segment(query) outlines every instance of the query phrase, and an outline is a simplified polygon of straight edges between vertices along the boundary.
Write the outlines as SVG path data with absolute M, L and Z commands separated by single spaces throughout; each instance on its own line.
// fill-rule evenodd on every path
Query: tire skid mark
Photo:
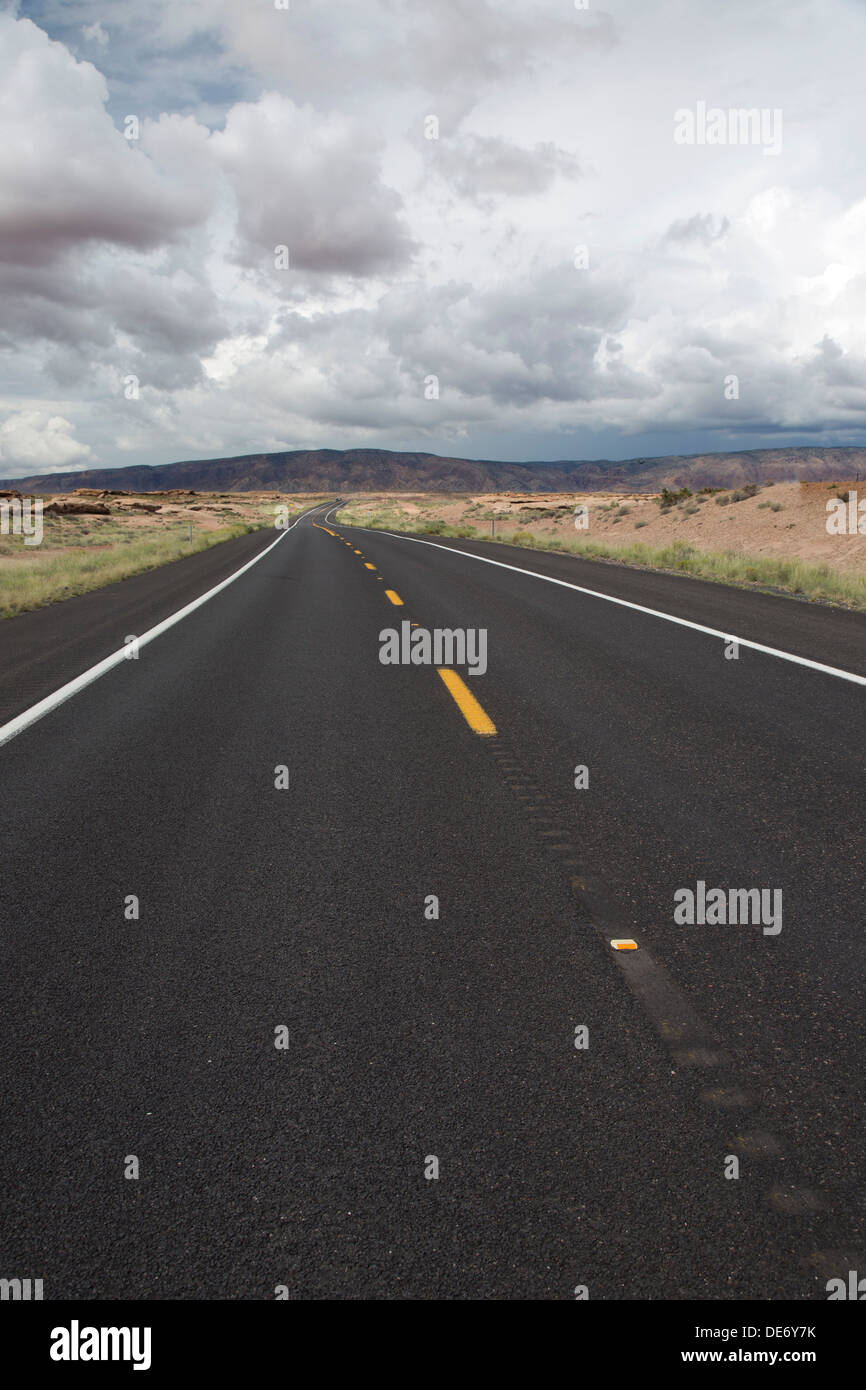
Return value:
M 649 1018 L 673 1065 L 693 1080 L 695 1105 L 715 1113 L 723 1132 L 724 1153 L 742 1156 L 765 1184 L 765 1203 L 781 1218 L 815 1218 L 828 1211 L 827 1203 L 813 1189 L 781 1180 L 786 1162 L 785 1146 L 760 1115 L 761 1103 L 738 1079 L 733 1058 L 641 936 L 620 919 L 609 887 L 580 859 L 565 814 L 522 765 L 520 753 L 502 733 L 488 744 L 504 781 L 537 834 L 537 838 L 565 872 L 576 907 L 575 926 L 592 929 L 602 939 L 604 950 Z M 800 1262 L 811 1271 L 832 1267 L 834 1277 L 844 1275 L 838 1264 L 849 1256 L 815 1249 L 813 1232 L 810 1251 Z M 639 944 L 636 951 L 621 952 L 610 948 L 611 938 L 631 937 Z M 846 1265 L 845 1269 L 866 1268 L 866 1259 Z

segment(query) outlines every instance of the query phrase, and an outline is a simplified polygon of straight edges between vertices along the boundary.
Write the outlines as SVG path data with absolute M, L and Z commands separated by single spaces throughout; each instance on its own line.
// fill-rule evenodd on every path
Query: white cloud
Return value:
M 91 449 L 74 438 L 74 426 L 62 416 L 32 409 L 18 412 L 7 417 L 0 426 L 0 468 L 5 477 L 28 472 L 57 472 L 83 462 L 91 457 Z
M 412 244 L 399 216 L 401 199 L 380 180 L 375 143 L 361 125 L 338 116 L 318 117 L 311 107 L 298 108 L 288 97 L 267 92 L 255 103 L 236 104 L 228 113 L 224 130 L 210 137 L 213 155 L 225 172 L 236 199 L 239 260 L 248 266 L 274 268 L 274 246 L 287 245 L 291 264 L 303 270 L 366 274 L 392 269 L 407 260 Z
M 476 200 L 493 195 L 516 197 L 530 197 L 548 190 L 557 176 L 573 180 L 579 176 L 579 163 L 573 154 L 559 149 L 551 142 L 541 142 L 528 150 L 501 138 L 467 133 L 449 141 L 435 142 L 434 151 L 438 157 L 436 170 L 452 182 L 457 193 L 463 198 Z
M 72 417 L 98 463 L 252 451 L 270 442 L 441 448 L 513 457 L 642 452 L 645 437 L 676 442 L 698 430 L 703 447 L 739 446 L 795 431 L 847 441 L 866 424 L 866 201 L 866 156 L 849 137 L 866 119 L 859 55 L 866 37 L 866 9 L 846 3 L 662 0 L 658 5 L 579 11 L 560 0 L 372 0 L 366 6 L 293 2 L 290 12 L 220 0 L 163 0 L 111 10 L 109 43 L 97 0 L 41 0 L 45 33 L 29 20 L 0 19 L 0 350 L 12 418 L 39 403 L 48 419 Z M 696 103 L 783 108 L 784 152 L 772 160 L 753 148 L 680 147 L 673 142 L 673 112 Z M 126 111 L 141 111 L 141 140 L 130 145 L 119 131 Z M 121 384 L 130 371 L 141 379 L 141 398 L 127 402 Z M 722 383 L 729 372 L 740 375 L 740 400 L 725 401 Z M 435 372 L 442 386 L 437 402 L 424 399 L 424 377 Z M 289 246 L 290 270 L 274 269 L 274 246 Z M 438 115 L 440 140 L 424 140 L 427 115 Z M 589 267 L 575 268 L 575 246 L 587 246 Z
M 82 26 L 81 33 L 86 42 L 94 43 L 101 47 L 107 46 L 109 39 L 109 35 L 100 22 L 97 21 L 89 25 Z
M 162 174 L 151 159 L 118 131 L 104 110 L 108 92 L 104 78 L 91 63 L 76 61 L 60 43 L 52 42 L 29 20 L 14 21 L 0 15 L 0 259 L 3 263 L 46 266 L 80 246 L 106 243 L 141 251 L 176 240 L 183 230 L 205 220 L 210 209 L 200 187 Z

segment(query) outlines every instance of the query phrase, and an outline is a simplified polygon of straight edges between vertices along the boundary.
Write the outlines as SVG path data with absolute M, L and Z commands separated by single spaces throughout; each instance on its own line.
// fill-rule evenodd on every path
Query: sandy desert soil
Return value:
M 348 497 L 342 519 L 411 530 L 434 524 L 472 536 L 511 540 L 519 534 L 521 544 L 582 550 L 634 562 L 698 573 L 730 582 L 749 582 L 866 608 L 866 507 L 863 516 L 864 533 L 830 534 L 827 506 L 852 492 L 866 503 L 866 485 L 843 480 L 834 483 L 790 482 L 763 485 L 750 496 L 726 488 L 680 496 L 622 492 L 428 494 L 414 492 L 364 493 Z M 131 494 L 82 489 L 70 494 L 45 494 L 44 539 L 39 547 L 24 547 L 21 535 L 0 534 L 0 614 L 6 615 L 90 589 L 189 553 L 191 525 L 193 550 L 246 530 L 272 524 L 276 506 L 287 505 L 294 514 L 323 499 L 322 494 L 165 492 Z M 80 515 L 52 513 L 49 504 L 92 504 L 100 510 Z M 755 562 L 755 571 L 743 572 L 723 559 L 731 556 Z M 575 528 L 575 509 L 587 507 L 588 527 Z M 797 573 L 782 576 L 772 562 L 795 564 Z
M 479 537 L 491 532 L 491 519 L 495 519 L 497 532 L 518 529 L 547 540 L 579 534 L 622 544 L 636 539 L 661 546 L 678 539 L 704 550 L 729 550 L 752 555 L 775 554 L 829 565 L 836 569 L 866 572 L 866 534 L 832 535 L 827 532 L 827 501 L 859 488 L 859 497 L 866 501 L 866 484 L 844 483 L 781 483 L 763 487 L 753 496 L 719 506 L 717 498 L 731 499 L 731 490 L 693 496 L 665 509 L 660 504 L 660 494 L 586 493 L 562 494 L 481 494 L 474 496 L 387 494 L 352 498 L 355 510 L 373 515 L 389 504 L 414 519 L 436 518 L 455 526 L 473 524 Z M 588 530 L 576 533 L 573 514 L 580 503 L 589 507 Z
M 482 494 L 472 495 L 397 493 L 354 496 L 339 518 L 412 530 L 440 524 L 446 533 L 491 537 L 544 548 L 566 548 L 633 563 L 690 572 L 726 582 L 755 584 L 856 607 L 866 607 L 866 484 L 842 480 L 834 483 L 784 482 L 740 490 L 708 489 L 685 496 L 655 493 Z M 851 494 L 865 505 L 860 517 L 863 529 L 835 535 L 828 530 L 828 503 L 836 505 Z M 587 507 L 587 527 L 575 527 L 576 507 Z
M 249 530 L 274 525 L 276 506 L 287 505 L 290 516 L 324 498 L 272 493 L 198 493 L 180 492 L 125 494 L 83 488 L 73 493 L 39 495 L 44 503 L 42 542 L 27 546 L 24 535 L 14 531 L 14 495 L 0 490 L 0 504 L 9 503 L 0 535 L 0 618 L 94 589 L 179 558 Z M 53 510 L 86 507 L 85 511 Z

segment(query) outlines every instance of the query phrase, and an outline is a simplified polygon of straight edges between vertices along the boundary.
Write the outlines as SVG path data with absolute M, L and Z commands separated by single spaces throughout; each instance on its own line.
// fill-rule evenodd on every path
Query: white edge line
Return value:
M 383 534 L 399 540 L 427 545 L 535 578 L 688 628 L 778 658 L 866 687 L 866 677 L 805 658 L 684 619 L 679 617 L 541 573 L 430 541 L 364 527 L 355 527 L 367 530 L 374 534 Z
M 113 668 L 126 658 L 128 647 L 125 645 L 19 715 L 0 727 L 0 746 L 6 743 Z M 201 606 L 232 583 L 271 551 L 303 518 L 319 508 L 313 508 L 299 516 L 269 545 L 240 568 L 218 584 L 137 638 L 139 648 L 149 643 Z

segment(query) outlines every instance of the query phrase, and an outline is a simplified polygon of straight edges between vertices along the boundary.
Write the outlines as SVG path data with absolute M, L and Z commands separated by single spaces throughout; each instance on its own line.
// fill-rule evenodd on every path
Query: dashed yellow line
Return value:
M 461 678 L 452 668 L 436 668 L 437 672 L 472 730 L 482 736 L 491 736 L 497 733 L 496 726 Z M 386 589 L 385 594 L 394 606 L 403 606 L 403 600 L 394 589 Z M 363 558 L 363 553 L 346 541 L 342 542 Z M 369 562 L 365 562 L 365 568 L 374 572 L 376 566 Z M 336 533 L 328 531 L 337 538 L 343 540 Z M 379 574 L 378 579 L 383 583 L 383 577 Z M 418 623 L 412 623 L 412 627 L 417 627 Z
M 445 685 L 470 727 L 479 735 L 489 736 L 497 734 L 496 726 L 460 677 L 454 670 L 446 668 L 436 668 Z

